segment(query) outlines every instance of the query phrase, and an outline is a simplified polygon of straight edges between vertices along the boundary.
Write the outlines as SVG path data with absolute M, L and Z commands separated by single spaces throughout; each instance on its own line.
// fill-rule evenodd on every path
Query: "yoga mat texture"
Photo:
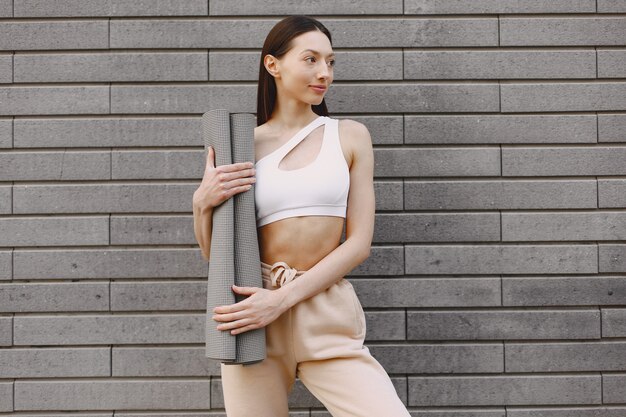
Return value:
M 235 194 L 213 209 L 212 233 L 208 276 L 206 330 L 206 357 L 219 360 L 226 364 L 253 364 L 266 359 L 266 338 L 265 327 L 244 332 L 233 336 L 229 330 L 221 331 L 216 328 L 219 323 L 212 319 L 213 309 L 217 306 L 233 304 L 249 297 L 237 294 L 232 289 L 232 285 L 255 287 L 263 286 L 257 234 L 254 192 L 254 183 L 250 190 Z M 202 125 L 206 155 L 209 145 L 215 149 L 215 166 L 249 161 L 255 163 L 254 141 L 255 115 L 251 113 L 234 113 L 224 109 L 214 109 L 202 114 Z

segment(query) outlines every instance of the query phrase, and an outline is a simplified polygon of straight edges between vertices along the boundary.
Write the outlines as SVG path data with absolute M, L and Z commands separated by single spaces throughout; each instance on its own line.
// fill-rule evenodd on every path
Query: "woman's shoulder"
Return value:
M 352 143 L 358 146 L 371 146 L 371 137 L 368 129 L 365 124 L 348 118 L 337 119 L 340 138 L 345 138 L 348 143 Z

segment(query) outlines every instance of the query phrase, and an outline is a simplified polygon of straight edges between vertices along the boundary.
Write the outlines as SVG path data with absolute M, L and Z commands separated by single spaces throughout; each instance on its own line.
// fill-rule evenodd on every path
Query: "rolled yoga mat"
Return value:
M 266 338 L 265 327 L 244 332 L 233 336 L 229 330 L 221 331 L 216 328 L 219 323 L 212 319 L 213 309 L 217 306 L 233 304 L 249 297 L 237 294 L 232 290 L 232 285 L 255 287 L 263 287 L 256 223 L 254 191 L 254 183 L 251 189 L 234 195 L 215 208 L 213 212 L 211 244 L 208 277 L 206 329 L 206 357 L 219 360 L 225 364 L 253 364 L 266 359 Z M 256 119 L 253 113 L 233 113 L 223 109 L 215 109 L 202 114 L 202 124 L 206 155 L 209 145 L 215 149 L 215 166 L 249 161 L 255 163 L 254 140 L 254 130 Z

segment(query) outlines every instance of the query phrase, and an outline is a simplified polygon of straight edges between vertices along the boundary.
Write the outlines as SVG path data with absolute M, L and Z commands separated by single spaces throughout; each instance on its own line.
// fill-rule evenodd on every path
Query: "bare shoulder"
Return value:
M 339 127 L 340 133 L 344 133 L 344 136 L 350 137 L 354 140 L 360 140 L 371 141 L 371 139 L 368 128 L 364 124 L 354 120 L 350 119 L 339 119 Z
M 350 119 L 339 119 L 338 125 L 340 141 L 349 166 L 351 167 L 355 157 L 372 152 L 372 140 L 368 128 L 363 123 Z

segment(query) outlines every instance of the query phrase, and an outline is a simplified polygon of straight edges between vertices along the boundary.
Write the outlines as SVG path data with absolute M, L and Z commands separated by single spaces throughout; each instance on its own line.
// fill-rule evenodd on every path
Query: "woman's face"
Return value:
M 317 105 L 321 103 L 333 80 L 333 70 L 335 59 L 331 44 L 327 36 L 318 30 L 304 33 L 292 39 L 292 48 L 280 59 L 275 60 L 275 66 L 270 65 L 272 75 L 274 75 L 279 93 L 308 103 Z M 268 60 L 272 56 L 266 56 L 266 68 Z

